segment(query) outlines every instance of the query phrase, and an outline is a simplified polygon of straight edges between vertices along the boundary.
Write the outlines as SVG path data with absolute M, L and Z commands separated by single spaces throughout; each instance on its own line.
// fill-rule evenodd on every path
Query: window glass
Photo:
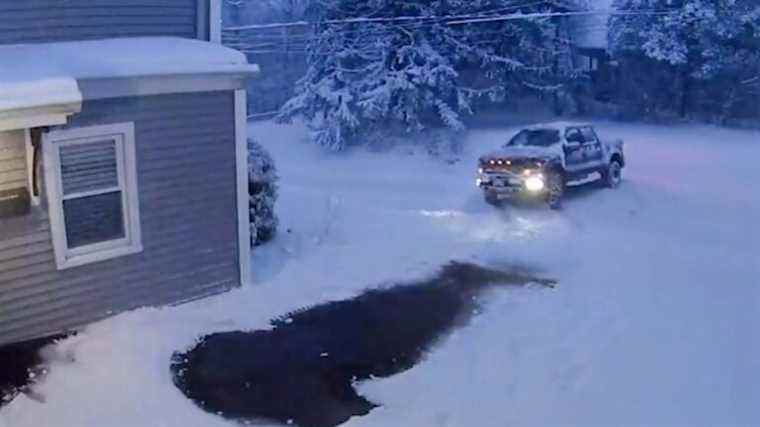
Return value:
M 560 140 L 559 131 L 552 129 L 541 129 L 537 130 L 524 130 L 517 134 L 507 145 L 512 146 L 536 146 L 543 147 L 550 146 L 559 142 Z
M 580 129 L 584 139 L 584 142 L 596 142 L 596 136 L 591 127 L 585 127 Z
M 566 140 L 569 142 L 581 143 L 585 140 L 583 136 L 578 128 L 571 128 L 566 131 Z
M 125 237 L 122 202 L 122 191 L 65 200 L 63 204 L 65 228 L 68 245 L 70 249 L 113 240 L 121 239 Z

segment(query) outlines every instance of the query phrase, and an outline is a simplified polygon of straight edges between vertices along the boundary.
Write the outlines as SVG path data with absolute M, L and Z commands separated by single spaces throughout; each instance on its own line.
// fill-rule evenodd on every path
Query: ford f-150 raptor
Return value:
M 482 156 L 479 160 L 476 185 L 483 190 L 486 201 L 497 206 L 504 200 L 522 197 L 544 200 L 553 209 L 559 208 L 567 185 L 590 181 L 596 175 L 607 187 L 615 188 L 620 184 L 622 177 L 622 170 L 626 165 L 622 140 L 605 141 L 599 138 L 593 126 L 587 124 L 565 123 L 554 123 L 532 126 L 520 131 L 506 144 L 499 150 Z

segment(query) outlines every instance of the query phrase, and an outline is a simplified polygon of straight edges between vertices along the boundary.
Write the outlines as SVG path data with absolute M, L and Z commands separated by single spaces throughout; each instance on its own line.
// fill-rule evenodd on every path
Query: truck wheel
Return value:
M 561 173 L 554 171 L 556 172 L 550 172 L 547 178 L 547 185 L 548 189 L 547 198 L 547 202 L 550 208 L 554 210 L 560 209 L 562 205 L 562 201 L 565 191 L 565 180 Z
M 494 206 L 495 207 L 501 207 L 502 203 L 495 191 L 485 191 L 484 193 L 485 197 L 485 201 L 490 205 Z
M 622 164 L 617 160 L 612 160 L 605 171 L 602 172 L 603 182 L 606 187 L 611 188 L 617 188 L 620 184 L 622 180 Z

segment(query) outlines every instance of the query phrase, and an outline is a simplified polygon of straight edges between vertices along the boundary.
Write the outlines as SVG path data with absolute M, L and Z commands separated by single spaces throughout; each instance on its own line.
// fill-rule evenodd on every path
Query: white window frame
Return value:
M 113 125 L 96 126 L 52 131 L 43 136 L 43 161 L 51 224 L 52 237 L 57 267 L 61 270 L 93 263 L 137 253 L 143 250 L 141 232 L 134 129 L 134 123 L 122 123 Z M 121 191 L 123 219 L 125 238 L 92 244 L 72 249 L 68 247 L 64 216 L 63 204 L 64 200 L 91 196 L 113 192 L 117 189 Z M 81 192 L 64 196 L 63 191 L 60 161 L 60 147 L 103 141 L 105 139 L 113 139 L 116 143 L 118 186 L 104 190 Z

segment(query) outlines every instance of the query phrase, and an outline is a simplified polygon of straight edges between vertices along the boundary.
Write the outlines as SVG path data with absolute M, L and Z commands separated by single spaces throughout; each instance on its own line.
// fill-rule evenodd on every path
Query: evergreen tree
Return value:
M 465 129 L 461 115 L 470 113 L 475 102 L 482 99 L 497 101 L 517 90 L 556 90 L 566 75 L 558 59 L 562 49 L 569 50 L 566 44 L 558 43 L 556 21 L 548 18 L 537 18 L 470 24 L 453 25 L 444 17 L 457 16 L 480 17 L 495 13 L 551 11 L 556 7 L 547 4 L 526 6 L 523 0 L 409 0 L 401 2 L 390 0 L 323 0 L 320 12 L 321 25 L 309 47 L 308 74 L 299 82 L 296 95 L 281 110 L 280 118 L 286 121 L 296 116 L 304 117 L 312 130 L 315 143 L 338 151 L 349 145 L 359 143 L 368 132 L 399 126 L 411 133 L 430 127 L 444 126 L 456 131 Z
M 676 92 L 669 98 L 680 100 L 679 104 L 671 107 L 684 116 L 692 109 L 720 114 L 729 114 L 742 91 L 741 84 L 755 75 L 760 64 L 760 6 L 756 0 L 617 0 L 616 8 L 635 13 L 616 16 L 611 19 L 610 45 L 614 55 L 625 60 L 625 66 L 651 74 L 642 78 L 649 80 L 665 77 L 671 81 L 671 89 L 665 92 Z M 655 66 L 659 75 L 655 76 L 651 71 L 651 66 Z M 673 88 L 672 81 L 680 83 Z

